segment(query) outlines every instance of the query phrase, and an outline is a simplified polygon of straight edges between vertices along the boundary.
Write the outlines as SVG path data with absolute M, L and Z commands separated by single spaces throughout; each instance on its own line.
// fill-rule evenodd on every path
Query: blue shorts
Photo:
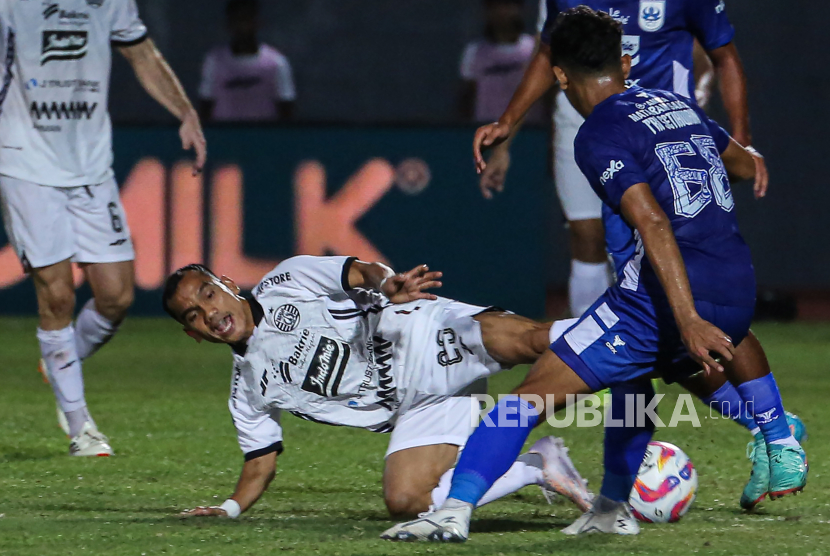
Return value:
M 567 331 L 549 347 L 595 391 L 651 374 L 656 371 L 668 383 L 681 381 L 701 370 L 700 366 L 688 356 L 669 305 L 665 299 L 656 299 L 613 286 Z M 696 300 L 695 305 L 700 316 L 725 332 L 736 346 L 747 336 L 754 313 L 754 307 L 724 306 Z

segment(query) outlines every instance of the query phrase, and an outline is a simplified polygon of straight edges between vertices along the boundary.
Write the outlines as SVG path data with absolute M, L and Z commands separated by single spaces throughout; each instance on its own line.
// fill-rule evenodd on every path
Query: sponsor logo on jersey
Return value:
M 88 35 L 87 31 L 69 31 L 45 30 L 42 36 L 42 43 L 41 66 L 42 66 L 53 60 L 77 60 L 86 56 L 88 48 Z
M 378 404 L 389 410 L 395 410 L 398 406 L 397 395 L 391 363 L 392 355 L 392 343 L 379 336 L 373 336 L 373 342 L 374 362 L 377 367 L 378 375 Z
M 648 32 L 654 32 L 660 30 L 663 26 L 665 22 L 666 0 L 640 0 L 639 5 L 639 11 L 638 24 L 641 29 Z
M 302 333 L 299 341 L 295 346 L 292 355 L 288 357 L 289 363 L 299 367 L 305 365 L 306 356 L 312 345 L 311 332 L 309 329 L 304 329 Z
M 624 25 L 628 24 L 630 17 L 622 15 L 622 12 L 618 9 L 610 8 L 608 14 L 615 20 L 619 22 Z
M 35 120 L 40 120 L 44 119 L 51 120 L 78 120 L 83 119 L 90 120 L 96 109 L 99 103 L 89 103 L 85 101 L 73 102 L 65 103 L 67 102 L 44 102 L 40 103 L 33 101 L 30 106 L 30 111 L 31 117 Z
M 612 160 L 610 163 L 609 168 L 606 169 L 600 177 L 600 184 L 605 185 L 608 180 L 613 179 L 616 173 L 620 170 L 624 168 L 624 163 L 621 161 L 616 161 Z
M 253 293 L 256 295 L 258 295 L 269 288 L 277 286 L 283 283 L 291 280 L 290 272 L 285 272 L 270 277 L 262 281 L 255 289 Z
M 78 93 L 86 92 L 89 93 L 99 93 L 101 90 L 101 81 L 77 79 L 64 80 L 48 79 L 39 80 L 33 78 L 26 82 L 25 86 L 26 90 L 41 89 L 72 89 L 73 92 Z
M 638 64 L 640 60 L 639 52 L 640 48 L 640 35 L 623 35 L 622 40 L 622 51 L 623 55 L 628 54 L 631 58 L 631 63 L 632 67 Z
M 350 354 L 350 349 L 348 345 L 322 336 L 307 371 L 302 387 L 303 390 L 325 397 L 336 397 L 341 380 L 346 368 Z
M 300 322 L 300 312 L 295 305 L 286 304 L 279 307 L 275 310 L 272 307 L 269 312 L 269 317 L 272 321 L 273 326 L 282 332 L 287 333 L 291 332 L 296 329 Z
M 43 11 L 43 16 L 47 21 L 51 17 L 59 12 L 59 6 L 56 2 L 46 5 Z
M 87 4 L 91 7 L 95 8 L 99 8 L 103 5 L 104 1 L 105 0 L 86 0 Z
M 614 354 L 617 355 L 617 347 L 622 347 L 626 345 L 625 341 L 622 340 L 619 335 L 616 335 L 613 340 L 613 342 L 605 342 L 606 347 Z

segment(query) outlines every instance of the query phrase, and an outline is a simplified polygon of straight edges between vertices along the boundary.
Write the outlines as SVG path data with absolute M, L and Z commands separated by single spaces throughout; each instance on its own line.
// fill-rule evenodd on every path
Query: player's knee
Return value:
M 415 491 L 415 489 L 404 487 L 397 487 L 388 490 L 384 494 L 384 500 L 389 513 L 392 517 L 399 518 L 415 517 L 420 513 L 427 511 L 429 508 L 429 502 L 425 501 L 430 497 L 424 493 Z
M 73 284 L 64 284 L 60 282 L 56 282 L 40 288 L 39 305 L 39 314 L 42 319 L 71 319 L 75 305 L 75 294 Z
M 134 300 L 134 292 L 132 288 L 126 287 L 116 291 L 110 292 L 97 296 L 95 302 L 97 311 L 109 320 L 115 322 L 120 322 L 125 317 L 128 310 L 132 305 Z

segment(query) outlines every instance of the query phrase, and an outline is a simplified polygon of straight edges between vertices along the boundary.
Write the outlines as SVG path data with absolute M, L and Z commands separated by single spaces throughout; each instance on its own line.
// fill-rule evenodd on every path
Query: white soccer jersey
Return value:
M 277 411 L 285 410 L 305 419 L 328 424 L 358 427 L 378 432 L 391 431 L 399 415 L 425 397 L 457 394 L 475 381 L 501 370 L 484 348 L 479 325 L 472 317 L 485 309 L 443 298 L 392 305 L 378 292 L 348 288 L 348 272 L 354 258 L 298 256 L 282 262 L 253 289 L 252 311 L 258 323 L 243 353 L 235 353 L 232 391 L 229 403 L 243 452 L 247 454 L 274 446 L 282 440 Z
M 147 30 L 139 17 L 135 0 L 0 0 L 0 19 L 4 21 L 4 38 L 0 43 L 0 58 L 3 62 L 0 101 L 0 174 L 42 185 L 69 187 L 103 183 L 112 176 L 111 122 L 108 112 L 108 98 L 111 64 L 111 44 L 118 46 L 134 44 L 146 38 Z

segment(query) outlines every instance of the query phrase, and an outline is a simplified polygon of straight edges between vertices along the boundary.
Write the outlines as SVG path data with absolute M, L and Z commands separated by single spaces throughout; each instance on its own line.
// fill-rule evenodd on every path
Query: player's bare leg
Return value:
M 605 243 L 604 228 L 600 219 L 570 220 L 568 224 L 570 245 L 572 257 L 572 265 L 569 280 L 569 304 L 572 316 L 578 317 L 605 292 L 609 285 L 608 261 Z
M 518 315 L 501 312 L 486 312 L 473 317 L 480 323 L 484 345 L 490 355 L 504 367 L 508 368 L 521 364 L 531 364 L 537 361 L 542 354 L 546 352 L 550 344 L 549 337 L 550 323 L 540 323 Z
M 406 449 L 392 453 L 387 457 L 383 477 L 384 500 L 391 517 L 412 517 L 428 510 L 432 504 L 432 491 L 437 487 L 442 476 L 456 463 L 459 447 L 451 444 L 437 444 Z
M 41 353 L 48 378 L 56 397 L 60 410 L 66 421 L 66 428 L 71 439 L 70 455 L 111 455 L 112 451 L 106 438 L 99 433 L 87 409 L 84 393 L 81 358 L 78 354 L 75 331 L 72 325 L 72 319 L 75 303 L 75 295 L 71 264 L 68 259 L 50 266 L 34 269 L 32 275 L 36 291 L 40 321 L 37 335 L 40 343 Z

